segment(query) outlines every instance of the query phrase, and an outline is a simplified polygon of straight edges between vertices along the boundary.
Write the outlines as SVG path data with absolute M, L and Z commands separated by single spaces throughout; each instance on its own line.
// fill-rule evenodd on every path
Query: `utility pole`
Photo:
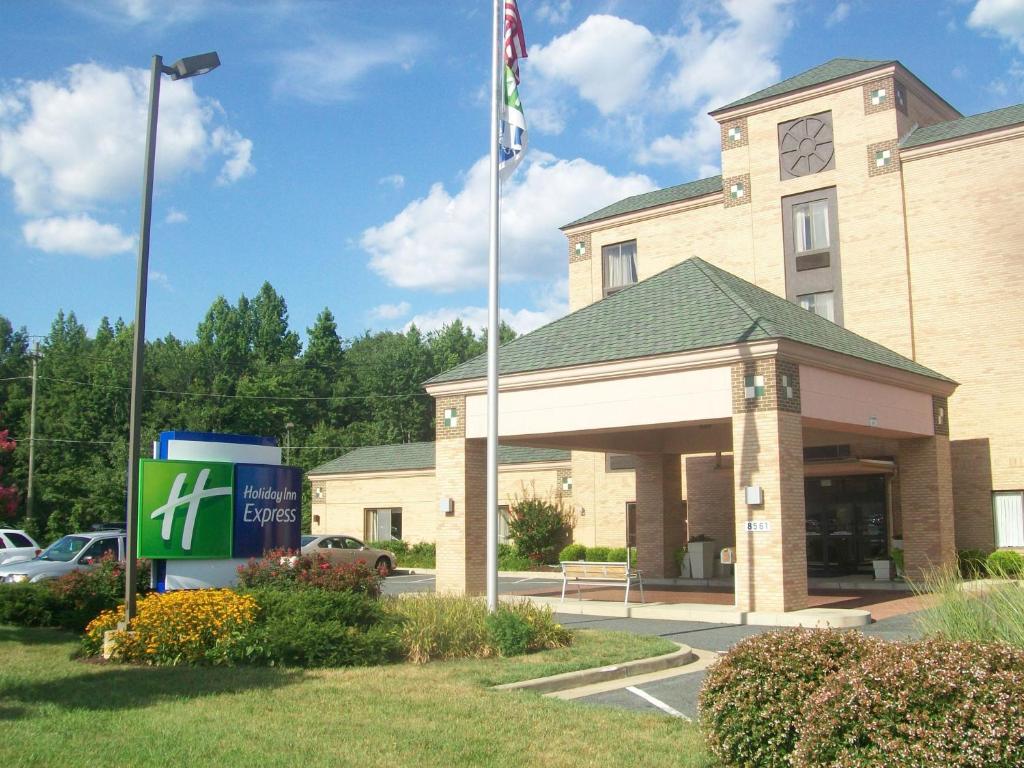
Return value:
M 291 421 L 286 424 L 285 459 L 285 465 L 290 465 L 291 432 L 294 425 Z
M 30 425 L 28 471 L 26 506 L 27 518 L 33 521 L 33 504 L 34 500 L 33 489 L 34 465 L 34 451 L 36 416 L 37 388 L 37 367 L 39 355 L 39 343 L 35 342 L 35 351 L 32 355 L 32 385 L 31 392 Z

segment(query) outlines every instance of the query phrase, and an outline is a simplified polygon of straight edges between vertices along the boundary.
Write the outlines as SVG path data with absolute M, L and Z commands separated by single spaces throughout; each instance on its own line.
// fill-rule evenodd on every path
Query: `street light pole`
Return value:
M 39 345 L 36 341 L 34 353 L 32 357 L 32 380 L 31 391 L 30 424 L 28 469 L 26 501 L 26 513 L 28 521 L 34 521 L 34 452 L 36 417 L 37 387 L 37 367 L 39 355 Z
M 140 226 L 133 349 L 129 433 L 129 452 L 127 478 L 125 597 L 125 628 L 136 615 L 137 550 L 141 409 L 145 335 L 145 326 L 153 187 L 161 75 L 166 74 L 175 80 L 206 73 L 220 65 L 216 52 L 180 59 L 168 68 L 160 55 L 153 55 L 151 70 L 151 82 L 144 167 L 142 209 Z

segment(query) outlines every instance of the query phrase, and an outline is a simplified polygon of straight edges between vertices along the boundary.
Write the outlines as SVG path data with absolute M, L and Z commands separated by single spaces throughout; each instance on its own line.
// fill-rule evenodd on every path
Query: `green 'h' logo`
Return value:
M 231 555 L 233 500 L 233 465 L 228 463 L 142 460 L 140 470 L 139 532 L 139 557 L 155 558 L 225 558 Z

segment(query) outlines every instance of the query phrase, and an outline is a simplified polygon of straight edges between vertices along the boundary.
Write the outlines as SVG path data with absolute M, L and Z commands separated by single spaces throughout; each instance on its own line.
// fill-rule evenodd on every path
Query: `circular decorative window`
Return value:
M 831 167 L 834 151 L 831 121 L 818 116 L 811 116 L 793 121 L 783 132 L 780 143 L 780 157 L 784 177 L 797 177 L 813 174 Z

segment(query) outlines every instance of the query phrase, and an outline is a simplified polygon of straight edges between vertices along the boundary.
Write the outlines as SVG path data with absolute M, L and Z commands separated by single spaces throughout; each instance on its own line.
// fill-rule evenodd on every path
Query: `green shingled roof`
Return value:
M 896 63 L 895 61 L 850 59 L 846 58 L 836 58 L 825 63 L 723 106 L 711 112 L 712 116 L 718 112 L 803 89 L 879 67 Z
M 626 198 L 563 226 L 562 229 L 614 216 L 711 194 L 721 192 L 722 188 L 722 177 L 718 175 Z
M 431 469 L 435 468 L 435 443 L 431 442 L 412 443 L 378 446 L 369 446 L 357 448 L 342 456 L 310 470 L 308 475 L 322 475 L 348 473 Z M 541 449 L 512 446 L 499 446 L 498 454 L 499 464 L 506 465 L 542 462 L 568 461 L 570 457 L 569 451 L 554 449 Z
M 503 375 L 691 351 L 767 339 L 787 339 L 948 382 L 944 376 L 698 258 L 691 258 L 658 274 L 518 338 L 501 347 L 499 372 Z M 427 384 L 484 378 L 486 374 L 486 358 L 483 354 L 429 380 Z
M 916 129 L 902 142 L 901 147 L 908 148 L 1005 127 L 1024 122 L 1024 103 L 980 114 L 947 121 Z

